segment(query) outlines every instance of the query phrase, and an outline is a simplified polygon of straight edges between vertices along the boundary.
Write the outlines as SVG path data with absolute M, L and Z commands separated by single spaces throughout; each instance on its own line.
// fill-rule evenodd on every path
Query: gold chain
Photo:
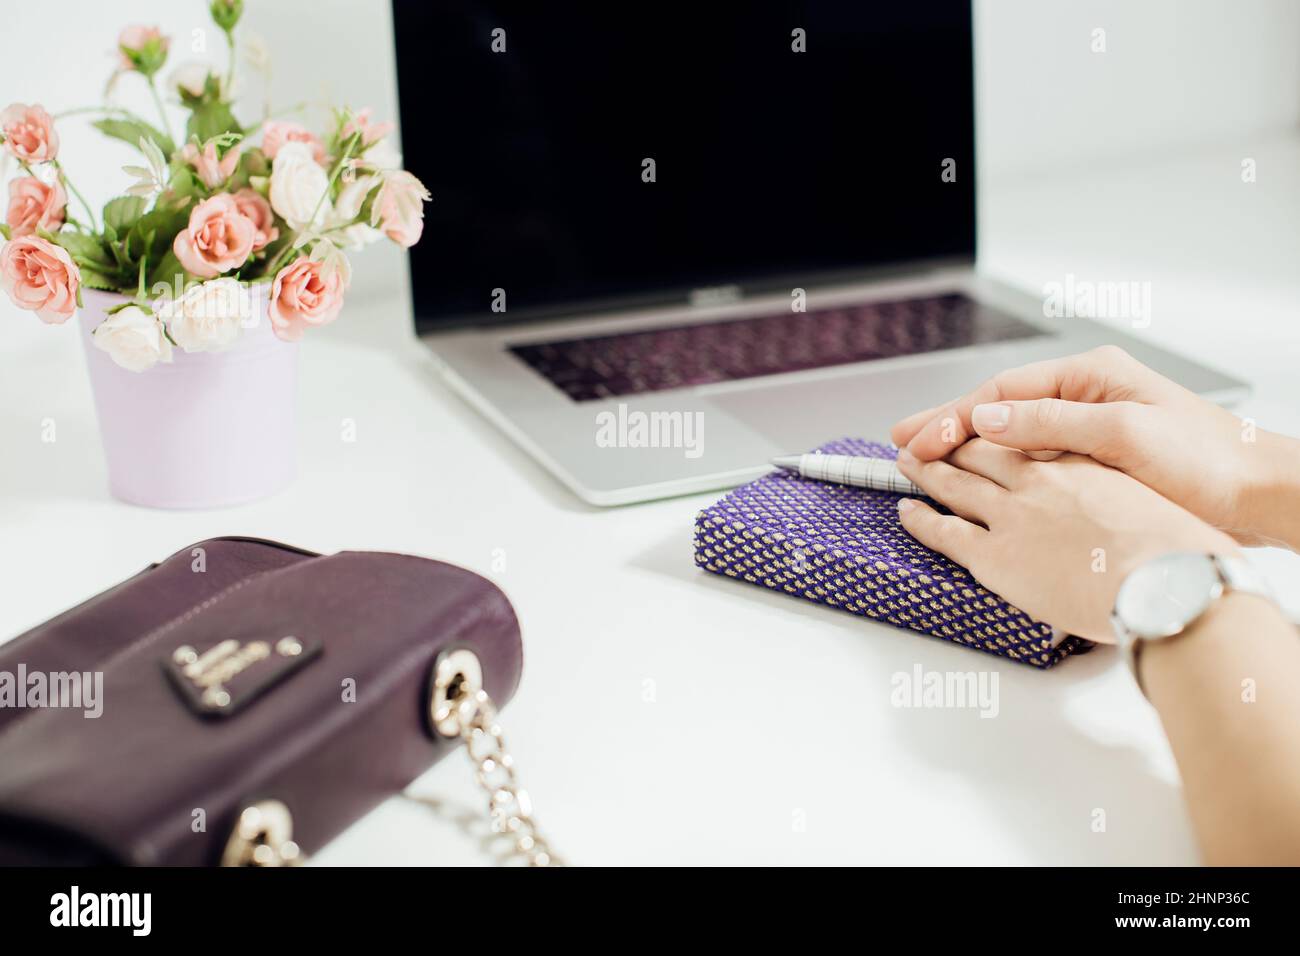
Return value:
M 512 840 L 510 856 L 534 867 L 565 866 L 536 828 L 528 792 L 518 785 L 513 759 L 506 747 L 503 732 L 497 721 L 497 708 L 482 686 L 482 672 L 477 656 L 464 648 L 442 654 L 435 663 L 430 701 L 430 717 L 434 731 L 443 738 L 463 740 L 477 783 L 487 795 L 491 830 Z M 292 838 L 293 822 L 288 808 L 278 801 L 268 800 L 245 808 L 223 854 L 223 866 L 299 866 L 306 858 Z
M 486 690 L 478 689 L 469 701 L 461 701 L 462 714 L 469 702 L 473 708 L 472 716 L 461 721 L 461 737 L 475 774 L 475 780 L 488 796 L 488 807 L 493 832 L 509 836 L 513 842 L 513 850 L 529 866 L 545 867 L 564 866 L 539 831 L 532 815 L 531 801 L 526 790 L 519 786 L 512 757 L 506 748 L 502 728 L 496 721 L 497 711 Z

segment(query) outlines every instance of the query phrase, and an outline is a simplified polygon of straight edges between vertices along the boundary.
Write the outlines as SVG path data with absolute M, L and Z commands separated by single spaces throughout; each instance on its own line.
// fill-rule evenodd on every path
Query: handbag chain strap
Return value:
M 565 865 L 538 830 L 527 791 L 519 785 L 513 758 L 507 749 L 494 702 L 482 686 L 481 666 L 475 654 L 463 649 L 440 655 L 433 672 L 429 714 L 433 729 L 440 737 L 461 740 L 474 771 L 475 782 L 486 793 L 492 833 L 511 839 L 509 858 L 539 868 Z M 265 800 L 244 808 L 222 856 L 223 866 L 277 867 L 302 865 L 307 857 L 292 838 L 293 822 L 288 808 L 277 800 Z
M 495 706 L 486 691 L 480 688 L 472 696 L 472 711 L 469 717 L 461 720 L 461 735 L 467 755 L 473 767 L 476 782 L 488 797 L 488 809 L 493 832 L 511 837 L 513 853 L 529 866 L 552 867 L 565 865 L 552 849 L 533 818 L 531 801 L 526 790 L 519 786 L 513 758 L 507 749 Z M 469 708 L 462 704 L 462 714 Z

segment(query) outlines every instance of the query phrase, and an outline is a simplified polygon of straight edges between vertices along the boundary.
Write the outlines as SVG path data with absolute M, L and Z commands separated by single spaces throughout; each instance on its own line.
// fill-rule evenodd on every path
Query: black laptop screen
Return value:
M 415 309 L 420 330 L 491 320 L 515 321 L 625 302 L 680 299 L 701 288 L 798 286 L 919 259 L 974 259 L 975 191 L 971 17 L 969 0 L 917 0 L 893 3 L 808 2 L 572 5 L 563 3 L 394 0 L 404 162 L 433 192 L 422 241 L 410 251 Z

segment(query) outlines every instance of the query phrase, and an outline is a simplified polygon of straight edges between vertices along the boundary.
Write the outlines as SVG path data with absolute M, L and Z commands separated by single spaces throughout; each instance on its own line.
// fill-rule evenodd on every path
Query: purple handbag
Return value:
M 492 583 L 469 571 L 436 561 L 396 554 L 351 552 L 322 556 L 267 540 L 220 538 L 197 543 L 0 647 L 0 864 L 273 865 L 297 862 L 302 851 L 314 851 L 452 750 L 514 693 L 523 666 L 519 626 L 508 600 Z

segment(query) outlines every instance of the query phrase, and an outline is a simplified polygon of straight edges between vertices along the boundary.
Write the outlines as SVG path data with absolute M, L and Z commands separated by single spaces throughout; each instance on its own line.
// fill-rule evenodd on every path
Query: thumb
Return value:
M 972 426 L 981 437 L 991 442 L 1029 452 L 1047 451 L 1076 453 L 1090 456 L 1107 464 L 1118 465 L 1131 449 L 1139 418 L 1144 406 L 1131 402 L 1085 403 L 1046 398 L 1026 401 L 1013 401 L 981 404 L 972 409 Z

